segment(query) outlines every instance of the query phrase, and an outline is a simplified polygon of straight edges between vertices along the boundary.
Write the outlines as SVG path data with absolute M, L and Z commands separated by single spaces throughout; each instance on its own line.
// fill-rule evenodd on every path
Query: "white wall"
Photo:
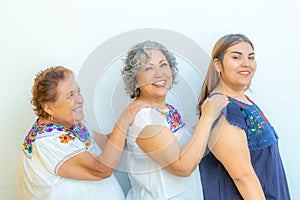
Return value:
M 261 106 L 280 136 L 279 144 L 289 183 L 292 199 L 300 199 L 299 183 L 300 177 L 297 167 L 300 163 L 298 143 L 299 137 L 298 128 L 300 121 L 298 116 L 300 112 L 298 104 L 300 80 L 299 51 L 300 40 L 299 13 L 299 5 L 296 0 L 276 1 L 264 1 L 256 0 L 244 2 L 240 1 L 204 1 L 194 0 L 177 2 L 169 0 L 162 1 L 158 0 L 146 1 L 133 0 L 121 1 L 74 0 L 70 1 L 46 0 L 13 0 L 7 1 L 1 0 L 0 5 L 0 59 L 1 63 L 0 84 L 2 93 L 0 106 L 2 114 L 0 118 L 1 130 L 0 135 L 2 139 L 0 151 L 0 193 L 1 199 L 14 199 L 18 161 L 23 138 L 35 119 L 30 102 L 31 94 L 30 92 L 34 76 L 40 69 L 55 65 L 64 65 L 78 72 L 86 59 L 93 50 L 107 40 L 114 36 L 127 31 L 144 28 L 158 28 L 171 30 L 183 34 L 198 43 L 209 55 L 213 45 L 219 37 L 225 34 L 238 32 L 243 33 L 250 37 L 255 45 L 258 67 L 252 86 L 254 100 Z

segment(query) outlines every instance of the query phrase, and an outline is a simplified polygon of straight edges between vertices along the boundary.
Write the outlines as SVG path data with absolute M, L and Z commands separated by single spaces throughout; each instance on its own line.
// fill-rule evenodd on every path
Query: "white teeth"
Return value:
M 164 86 L 166 81 L 161 81 L 153 83 L 153 85 L 162 86 Z
M 251 72 L 244 71 L 242 72 L 238 72 L 241 74 L 249 74 Z

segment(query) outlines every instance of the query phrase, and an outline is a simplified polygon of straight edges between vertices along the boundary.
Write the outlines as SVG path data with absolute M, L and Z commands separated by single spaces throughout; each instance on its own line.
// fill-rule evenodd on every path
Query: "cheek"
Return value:
M 136 78 L 136 85 L 138 88 L 143 80 L 143 75 L 139 72 L 138 71 Z
M 257 67 L 257 65 L 255 63 L 252 68 L 253 76 L 255 74 Z
M 137 86 L 140 87 L 147 84 L 151 83 L 151 78 L 149 78 L 149 74 L 144 74 L 137 77 Z
M 164 70 L 164 72 L 167 76 L 169 79 L 173 80 L 173 74 L 171 68 L 168 68 Z

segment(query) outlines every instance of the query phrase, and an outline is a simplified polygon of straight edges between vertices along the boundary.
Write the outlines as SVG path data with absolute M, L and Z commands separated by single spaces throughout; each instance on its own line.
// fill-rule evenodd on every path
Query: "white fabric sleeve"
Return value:
M 58 170 L 58 169 L 65 161 L 82 152 L 86 151 L 86 147 L 85 144 L 78 139 L 73 136 L 69 135 L 65 132 L 59 132 L 59 133 L 44 137 L 38 139 L 35 143 L 36 147 L 34 153 L 36 152 L 37 156 L 37 159 L 41 159 L 46 169 L 51 173 L 57 174 Z M 34 154 L 32 158 L 35 158 Z M 62 138 L 65 137 L 65 139 Z
M 129 131 L 127 139 L 129 143 L 135 143 L 135 141 L 139 134 L 142 130 L 144 128 L 148 125 L 155 125 L 168 126 L 167 122 L 165 117 L 152 107 L 142 108 L 136 115 L 133 124 L 130 126 L 128 131 Z

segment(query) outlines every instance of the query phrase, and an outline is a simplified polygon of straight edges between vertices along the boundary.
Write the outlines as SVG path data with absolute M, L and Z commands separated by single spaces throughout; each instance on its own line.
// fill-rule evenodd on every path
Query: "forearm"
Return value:
M 208 118 L 200 118 L 196 127 L 194 133 L 192 137 L 187 144 L 183 147 L 179 153 L 179 157 L 177 163 L 181 172 L 182 173 L 176 174 L 179 175 L 186 176 L 193 172 L 193 171 L 199 163 L 201 160 L 206 149 L 211 129 L 212 123 L 210 119 Z M 178 173 L 178 169 L 177 172 Z
M 245 200 L 265 200 L 264 192 L 263 191 L 260 183 L 259 180 L 256 175 L 255 172 L 251 172 L 253 173 L 247 174 L 238 178 L 235 178 L 233 179 L 235 184 L 241 195 Z
M 107 134 L 103 134 L 94 132 L 94 140 L 100 149 L 103 150 L 105 147 L 108 141 L 108 139 L 109 135 Z
M 98 160 L 99 160 L 104 164 L 109 167 L 113 169 L 117 166 L 121 158 L 123 151 L 126 139 L 127 130 L 129 126 L 127 122 L 120 120 L 115 124 L 115 125 L 106 145 L 101 154 L 99 155 Z

